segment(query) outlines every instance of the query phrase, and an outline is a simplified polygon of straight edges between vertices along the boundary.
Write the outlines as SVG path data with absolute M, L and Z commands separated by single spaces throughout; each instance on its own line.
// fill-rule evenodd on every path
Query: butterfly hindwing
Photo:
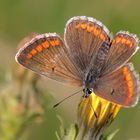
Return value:
M 135 72 L 134 67 L 132 63 L 127 63 L 129 64 L 126 64 L 121 68 L 116 71 L 113 72 L 102 77 L 98 80 L 97 79 L 97 83 L 95 83 L 96 88 L 95 89 L 95 94 L 107 100 L 117 104 L 121 105 L 125 107 L 130 107 L 136 105 L 136 104 L 138 100 L 140 88 L 140 83 L 138 74 Z

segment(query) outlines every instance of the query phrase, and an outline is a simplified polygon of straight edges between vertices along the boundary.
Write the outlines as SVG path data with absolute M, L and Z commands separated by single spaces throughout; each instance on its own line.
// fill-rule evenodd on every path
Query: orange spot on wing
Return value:
M 102 32 L 99 37 L 100 37 L 100 39 L 104 41 L 106 38 L 104 34 Z
M 38 52 L 34 49 L 32 49 L 30 53 L 33 55 L 34 55 Z
M 132 44 L 131 43 L 131 42 L 128 38 L 126 41 L 127 46 L 128 45 Z
M 99 28 L 94 28 L 93 34 L 96 36 L 97 36 L 101 33 L 101 29 L 98 27 Z
M 24 65 L 28 65 L 30 63 L 28 61 L 24 61 L 23 63 Z
M 121 37 L 117 37 L 115 40 L 116 43 L 120 43 L 121 39 Z
M 87 26 L 87 32 L 91 32 L 95 29 L 94 28 L 93 26 Z
M 48 48 L 49 47 L 49 43 L 50 42 L 46 41 L 42 43 L 43 48 Z
M 32 54 L 28 53 L 30 54 L 27 54 L 27 58 L 30 59 L 32 58 Z
M 130 81 L 127 83 L 129 87 L 133 87 L 133 81 Z
M 42 46 L 40 45 L 39 44 L 36 48 L 37 51 L 40 52 L 43 50 Z
M 129 72 L 127 72 L 126 77 L 125 77 L 127 81 L 132 80 L 131 76 Z
M 116 41 L 114 38 L 112 41 L 112 43 L 113 45 Z
M 129 99 L 127 100 L 131 100 L 131 98 L 133 95 L 134 90 L 133 87 L 129 87 L 128 91 L 129 89 L 129 94 L 128 95 Z M 130 95 L 130 93 L 131 93 L 131 94 Z
M 50 41 L 50 44 L 53 46 L 55 46 L 55 41 L 53 40 L 54 41 Z
M 55 40 L 55 44 L 56 46 L 60 45 L 61 41 L 60 43 L 60 40 L 56 39 L 58 40 Z
M 133 45 L 131 41 L 131 44 L 129 45 L 130 49 Z
M 126 39 L 124 38 L 122 38 L 121 41 L 122 44 L 125 44 L 126 43 Z
M 132 40 L 130 39 L 126 39 L 126 46 L 127 44 L 130 49 L 133 45 Z
M 82 25 L 81 23 L 81 28 L 84 29 L 86 29 L 87 25 L 88 24 L 83 23 Z

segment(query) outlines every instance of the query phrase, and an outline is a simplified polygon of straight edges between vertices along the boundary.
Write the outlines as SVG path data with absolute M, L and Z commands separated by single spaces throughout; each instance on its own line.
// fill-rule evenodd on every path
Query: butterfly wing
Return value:
M 88 69 L 90 69 L 90 67 L 94 67 L 94 68 L 98 69 L 98 67 L 99 66 L 95 66 L 95 62 L 96 64 L 97 65 L 101 65 L 102 61 L 102 60 L 100 62 L 96 63 L 95 61 L 98 59 L 98 52 L 100 48 L 104 48 L 109 46 L 108 45 L 110 41 L 109 32 L 107 28 L 100 22 L 90 17 L 80 16 L 78 17 L 74 17 L 70 19 L 66 25 L 65 29 L 64 38 L 65 43 L 68 50 L 70 54 L 73 54 L 70 57 L 74 62 L 77 67 L 81 69 L 82 72 L 88 72 Z M 104 53 L 101 57 L 102 58 L 100 59 L 104 59 Z
M 99 96 L 107 100 L 117 104 L 121 105 L 125 107 L 130 107 L 135 106 L 138 100 L 140 88 L 139 76 L 138 75 L 135 71 L 132 63 L 128 63 L 121 68 L 114 72 L 106 75 L 102 77 L 95 83 L 96 87 L 94 92 Z
M 18 52 L 15 58 L 16 58 L 16 61 L 25 67 L 30 69 L 38 73 L 39 74 L 44 75 L 52 79 L 65 83 L 70 83 L 70 84 L 78 86 L 82 84 L 80 74 L 79 76 L 79 71 L 77 70 L 75 66 L 69 58 L 65 48 L 65 46 L 61 38 L 55 33 L 48 33 L 50 34 L 45 33 L 47 34 L 37 35 L 30 41 L 25 44 Z
M 138 44 L 138 39 L 136 35 L 130 34 L 127 32 L 118 32 L 112 41 L 111 44 L 108 54 L 106 58 L 106 62 L 105 63 L 102 71 L 103 75 L 104 75 L 118 69 L 126 63 L 136 52 L 139 49 Z

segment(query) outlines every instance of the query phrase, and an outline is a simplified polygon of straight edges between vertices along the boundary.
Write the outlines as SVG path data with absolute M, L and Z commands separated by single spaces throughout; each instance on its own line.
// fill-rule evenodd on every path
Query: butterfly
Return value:
M 119 31 L 113 38 L 106 26 L 99 21 L 91 17 L 81 16 L 77 16 L 70 19 L 66 24 L 64 35 L 64 40 L 58 34 L 54 33 L 48 33 L 37 35 L 24 45 L 17 53 L 15 57 L 16 61 L 20 64 L 29 69 L 39 74 L 60 82 L 66 84 L 78 87 L 82 87 L 86 98 L 93 92 L 98 96 L 107 100 L 113 103 L 118 104 L 124 107 L 132 107 L 136 105 L 139 98 L 140 84 L 139 80 L 139 76 L 135 70 L 133 64 L 129 61 L 132 56 L 136 53 L 139 48 L 138 45 L 139 40 L 137 36 L 124 31 Z

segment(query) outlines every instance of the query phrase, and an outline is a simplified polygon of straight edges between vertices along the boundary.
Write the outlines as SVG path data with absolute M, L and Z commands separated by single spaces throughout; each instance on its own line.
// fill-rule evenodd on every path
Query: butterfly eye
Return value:
M 83 90 L 84 94 L 86 90 L 85 91 L 85 87 Z
M 88 94 L 90 94 L 94 91 L 93 90 L 91 87 L 88 91 Z

